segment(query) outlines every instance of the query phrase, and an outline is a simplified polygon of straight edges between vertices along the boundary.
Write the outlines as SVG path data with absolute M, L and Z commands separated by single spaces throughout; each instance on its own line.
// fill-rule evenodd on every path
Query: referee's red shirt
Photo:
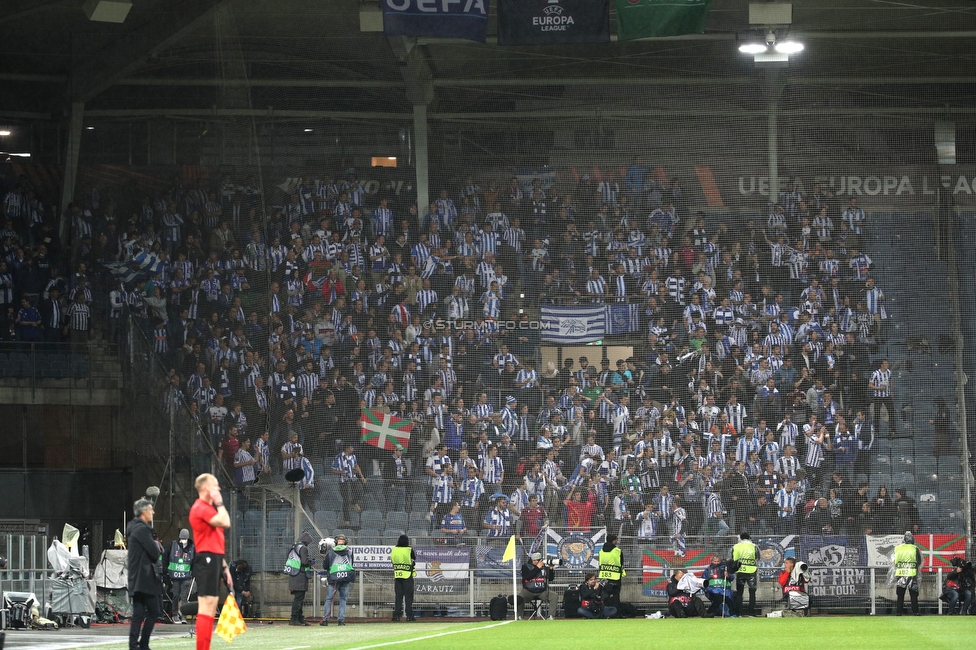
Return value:
M 195 549 L 198 553 L 206 552 L 224 555 L 225 549 L 224 530 L 209 523 L 218 510 L 212 505 L 198 498 L 191 507 L 189 515 L 189 522 L 193 532 Z

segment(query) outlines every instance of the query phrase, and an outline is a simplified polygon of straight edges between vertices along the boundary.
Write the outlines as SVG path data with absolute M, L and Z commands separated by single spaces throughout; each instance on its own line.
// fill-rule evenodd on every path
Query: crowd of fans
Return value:
M 636 158 L 620 181 L 583 177 L 569 187 L 467 178 L 444 189 L 424 210 L 402 202 L 388 186 L 371 196 L 352 168 L 339 178 L 305 179 L 286 194 L 264 195 L 257 180 L 230 176 L 187 183 L 177 176 L 165 191 L 138 196 L 110 188 L 88 188 L 69 210 L 72 238 L 62 246 L 55 225 L 23 177 L 5 194 L 0 281 L 4 337 L 20 340 L 118 340 L 131 312 L 169 369 L 167 398 L 192 422 L 194 472 L 221 462 L 240 485 L 301 466 L 319 474 L 308 498 L 315 502 L 326 477 L 341 483 L 343 504 L 316 503 L 323 510 L 359 511 L 376 473 L 388 512 L 408 509 L 413 492 L 427 490 L 431 530 L 444 536 L 530 534 L 546 523 L 580 529 L 603 525 L 642 539 L 670 539 L 681 550 L 685 533 L 729 534 L 730 526 L 760 533 L 917 531 L 917 511 L 905 489 L 868 492 L 874 436 L 895 434 L 897 421 L 888 363 L 872 361 L 889 315 L 862 242 L 870 223 L 854 198 L 845 204 L 815 184 L 806 196 L 789 185 L 764 217 L 725 220 L 696 211 L 676 178 L 665 184 Z M 642 329 L 625 341 L 635 352 L 626 358 L 566 358 L 560 367 L 539 368 L 539 332 L 529 322 L 545 305 L 638 302 Z M 409 447 L 388 452 L 358 442 L 363 407 L 414 421 Z M 148 260 L 135 281 L 117 263 Z

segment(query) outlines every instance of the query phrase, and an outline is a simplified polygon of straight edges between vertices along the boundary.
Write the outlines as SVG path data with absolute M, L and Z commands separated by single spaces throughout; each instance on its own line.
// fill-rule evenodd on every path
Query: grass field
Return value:
M 716 639 L 723 649 L 746 649 L 750 650 L 817 647 L 847 650 L 866 648 L 871 650 L 911 648 L 970 649 L 976 647 L 976 617 L 832 617 L 803 619 L 661 620 L 638 619 L 601 621 L 574 620 L 460 623 L 373 623 L 339 626 L 298 628 L 284 625 L 254 625 L 230 644 L 214 637 L 213 650 L 292 650 L 394 648 L 506 650 L 517 648 L 572 650 L 576 648 L 673 648 L 680 638 L 697 645 Z M 190 650 L 195 647 L 192 639 L 152 639 L 153 650 Z M 120 646 L 100 646 L 106 650 Z

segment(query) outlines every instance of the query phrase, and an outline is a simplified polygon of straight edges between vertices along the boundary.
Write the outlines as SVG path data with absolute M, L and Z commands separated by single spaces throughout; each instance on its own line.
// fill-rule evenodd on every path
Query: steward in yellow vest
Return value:
M 912 612 L 915 616 L 920 615 L 918 602 L 919 582 L 919 571 L 922 561 L 921 552 L 914 542 L 914 535 L 910 531 L 904 533 L 903 544 L 895 547 L 892 557 L 892 568 L 896 582 L 896 594 L 897 598 L 896 615 L 901 616 L 904 611 L 904 602 L 906 591 L 910 594 Z
M 392 621 L 399 622 L 405 609 L 407 621 L 415 621 L 414 613 L 412 608 L 414 592 L 414 579 L 416 575 L 415 566 L 416 558 L 413 550 L 406 535 L 400 535 L 396 545 L 392 548 L 390 557 L 394 572 L 394 580 L 395 600 Z

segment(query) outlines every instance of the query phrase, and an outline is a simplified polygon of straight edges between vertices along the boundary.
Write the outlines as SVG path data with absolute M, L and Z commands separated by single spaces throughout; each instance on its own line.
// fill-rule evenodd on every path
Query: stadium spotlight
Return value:
M 765 44 L 757 42 L 750 42 L 739 46 L 739 51 L 745 54 L 753 55 L 767 52 L 767 47 Z
M 788 40 L 788 41 L 777 42 L 774 47 L 777 52 L 789 55 L 798 53 L 804 50 L 804 45 L 797 41 Z
M 312 133 L 313 131 L 313 129 L 311 128 L 305 128 L 304 131 L 306 133 Z
M 11 135 L 11 131 L 9 130 L 0 130 L 0 137 L 5 137 Z
M 91 131 L 95 130 L 95 127 L 93 126 L 87 126 L 86 125 L 85 130 Z

